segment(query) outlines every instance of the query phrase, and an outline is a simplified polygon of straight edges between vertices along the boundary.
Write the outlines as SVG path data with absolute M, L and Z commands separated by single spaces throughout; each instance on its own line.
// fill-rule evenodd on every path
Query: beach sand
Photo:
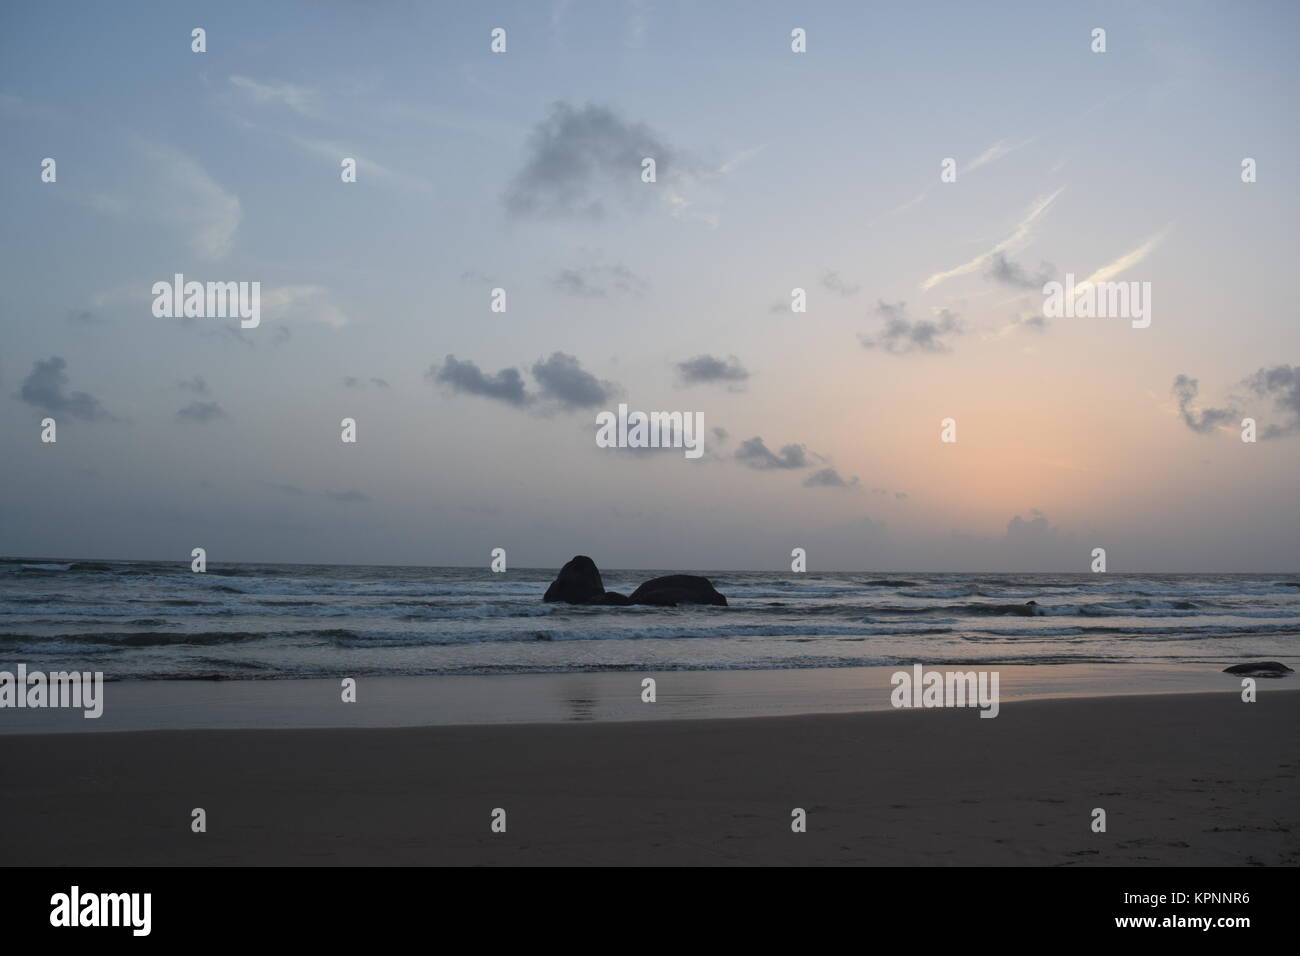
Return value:
M 1233 692 L 1009 702 L 995 720 L 955 709 L 724 719 L 354 729 L 158 731 L 0 736 L 0 819 L 6 821 L 0 863 L 29 865 L 632 864 L 1244 865 L 1300 863 L 1300 694 L 1261 680 L 1260 701 L 1247 705 Z M 207 833 L 190 832 L 191 809 L 206 809 Z M 807 810 L 807 833 L 791 833 L 791 810 Z M 1090 831 L 1094 807 L 1107 810 L 1107 833 Z M 491 812 L 506 809 L 507 832 L 490 832 Z

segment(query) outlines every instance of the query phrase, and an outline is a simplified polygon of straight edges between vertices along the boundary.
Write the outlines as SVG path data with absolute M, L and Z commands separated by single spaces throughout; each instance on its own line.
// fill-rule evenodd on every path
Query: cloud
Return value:
M 516 218 L 559 218 L 602 219 L 616 208 L 638 208 L 658 198 L 668 203 L 676 215 L 690 205 L 681 190 L 716 173 L 683 156 L 644 124 L 628 122 L 609 108 L 589 104 L 580 108 L 560 101 L 532 131 L 524 164 L 507 188 L 504 198 L 507 213 Z M 641 182 L 642 160 L 648 156 L 656 162 L 656 183 Z
M 969 163 L 965 165 L 965 172 L 969 173 L 983 166 L 996 161 L 1033 141 L 1033 138 L 1016 143 L 1010 143 L 1006 140 L 1001 140 L 993 144 Z
M 639 298 L 645 295 L 649 284 L 621 264 L 612 266 L 597 265 L 562 270 L 553 280 L 553 285 L 560 291 L 579 298 L 603 298 L 615 293 Z
M 775 469 L 788 470 L 805 468 L 810 465 L 806 447 L 800 444 L 788 444 L 783 446 L 779 455 L 769 450 L 761 438 L 756 436 L 743 442 L 734 455 L 735 459 L 748 467 L 758 470 L 771 470 Z
M 250 100 L 259 105 L 283 105 L 304 116 L 311 117 L 319 116 L 316 109 L 317 94 L 315 90 L 286 83 L 262 83 L 241 75 L 230 75 L 229 82 Z
M 355 489 L 342 492 L 330 491 L 325 492 L 325 496 L 335 501 L 348 503 L 363 502 L 372 500 L 369 496 Z
M 583 369 L 577 357 L 557 351 L 548 358 L 534 363 L 530 369 L 538 387 L 535 393 L 529 393 L 519 370 L 513 367 L 503 369 L 491 376 L 485 375 L 473 361 L 459 361 L 452 355 L 447 356 L 442 366 L 431 366 L 424 376 L 428 380 L 449 386 L 453 391 L 490 398 L 521 408 L 537 405 L 544 411 L 548 406 L 569 410 L 597 407 L 607 404 L 618 389 L 614 383 L 603 381 Z
M 345 325 L 349 318 L 334 302 L 331 291 L 326 287 L 315 285 L 295 285 L 261 289 L 261 310 L 263 318 L 279 322 L 303 320 L 320 322 L 335 328 Z
M 726 161 L 719 167 L 718 172 L 724 175 L 730 174 L 756 156 L 766 148 L 767 144 L 762 144 L 758 146 L 743 150 L 730 160 Z
M 1075 286 L 1075 295 L 1081 295 L 1092 284 L 1106 281 L 1124 272 L 1143 261 L 1156 246 L 1162 241 L 1168 229 L 1148 239 L 1136 248 L 1098 269 L 1087 278 Z
M 958 316 L 946 309 L 934 309 L 935 319 L 912 320 L 908 317 L 905 302 L 890 304 L 880 300 L 875 311 L 885 319 L 885 327 L 877 337 L 859 336 L 863 346 L 870 349 L 879 348 L 891 354 L 900 355 L 915 352 L 940 353 L 949 351 L 949 346 L 942 340 L 947 336 L 961 335 L 962 329 Z
M 306 491 L 300 487 L 295 485 L 283 483 L 266 483 L 273 489 L 287 495 L 298 497 L 307 495 Z
M 53 356 L 47 360 L 36 360 L 32 370 L 23 382 L 18 397 L 21 401 L 56 415 L 63 414 L 86 421 L 98 421 L 113 420 L 113 416 L 107 412 L 98 399 L 82 391 L 67 392 L 68 377 L 66 373 L 67 362 L 60 356 Z
M 198 161 L 177 149 L 157 143 L 143 143 L 139 148 L 152 165 L 151 183 L 153 199 L 145 204 L 146 213 L 152 217 L 171 222 L 189 231 L 189 245 L 196 254 L 207 259 L 217 260 L 226 257 L 233 248 L 234 236 L 242 219 L 242 206 L 237 196 L 228 192 L 210 176 Z
M 1209 408 L 1196 412 L 1193 407 L 1199 392 L 1199 381 L 1180 373 L 1175 379 L 1172 388 L 1172 392 L 1177 401 L 1180 415 L 1187 427 L 1200 434 L 1207 434 L 1216 430 L 1219 426 L 1236 419 L 1238 412 L 1232 408 Z
M 685 386 L 720 383 L 729 385 L 734 391 L 750 377 L 750 373 L 741 365 L 735 356 L 729 356 L 726 360 L 710 355 L 704 354 L 675 364 L 680 383 Z
M 829 271 L 822 278 L 821 282 L 823 287 L 844 297 L 850 297 L 858 294 L 860 286 L 856 284 L 850 285 L 845 282 L 836 271 Z
M 1277 409 L 1289 419 L 1282 424 L 1268 424 L 1259 435 L 1265 440 L 1300 433 L 1300 366 L 1279 365 L 1271 368 L 1262 368 L 1244 380 L 1243 385 L 1254 395 L 1272 399 Z
M 1041 333 L 1045 332 L 1048 326 L 1048 320 L 1042 314 L 1032 314 L 1025 316 L 1016 315 L 1012 317 L 1006 325 L 996 333 L 1000 336 L 1011 333 L 1017 330 L 1026 330 Z
M 209 394 L 209 389 L 205 379 L 200 375 L 196 374 L 191 379 L 178 382 L 176 386 L 179 389 L 192 392 L 198 395 L 205 395 Z
M 1007 257 L 1004 252 L 998 251 L 989 256 L 985 276 L 1012 287 L 1029 290 L 1041 290 L 1044 284 L 1051 280 L 1055 271 L 1054 267 L 1045 262 L 1041 263 L 1038 273 L 1031 275 L 1020 265 Z
M 1035 222 L 1042 216 L 1064 189 L 1058 189 L 1053 193 L 1034 202 L 1010 236 L 998 243 L 990 250 L 952 269 L 932 274 L 922 283 L 921 288 L 927 290 L 951 278 L 971 273 L 983 266 L 995 255 L 1017 247 L 1026 241 L 1032 233 Z
M 556 351 L 545 361 L 540 360 L 532 365 L 532 373 L 539 386 L 541 397 L 552 401 L 566 409 L 576 409 L 596 407 L 607 404 L 616 389 L 612 383 L 600 381 L 592 374 L 582 369 L 577 357 Z
M 196 401 L 177 411 L 176 420 L 189 423 L 205 423 L 228 417 L 217 402 L 207 401 Z
M 1014 516 L 1008 523 L 1005 538 L 1009 545 L 1027 545 L 1035 547 L 1053 543 L 1057 538 L 1059 530 L 1050 524 L 1045 514 L 1040 509 L 1031 509 L 1029 513 L 1031 517 L 1027 520 L 1018 515 Z
M 355 376 L 346 376 L 343 380 L 344 387 L 351 388 L 365 388 L 369 384 L 381 389 L 386 389 L 390 388 L 390 384 L 384 379 L 376 377 L 370 377 L 367 382 Z
M 345 157 L 356 160 L 356 171 L 358 184 L 368 181 L 373 177 L 394 187 L 424 193 L 431 193 L 435 191 L 434 185 L 426 179 L 394 168 L 373 158 L 370 154 L 364 155 L 355 148 L 352 141 L 344 142 L 311 138 L 286 133 L 287 140 L 303 151 L 312 153 L 331 162 L 336 170 L 341 169 L 340 164 Z
M 490 377 L 484 374 L 472 360 L 460 361 L 448 354 L 441 368 L 433 364 L 425 374 L 426 379 L 449 387 L 456 392 L 494 399 L 518 407 L 526 406 L 533 399 L 526 393 L 522 375 L 514 367 L 502 369 Z
M 818 470 L 807 478 L 803 483 L 805 487 L 854 488 L 859 487 L 860 482 L 858 476 L 853 476 L 848 482 L 840 475 L 836 469 L 828 467 Z

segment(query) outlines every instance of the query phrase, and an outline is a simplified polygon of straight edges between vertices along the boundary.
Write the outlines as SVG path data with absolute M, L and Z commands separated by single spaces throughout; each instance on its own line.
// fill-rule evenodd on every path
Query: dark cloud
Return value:
M 1029 513 L 1031 517 L 1027 520 L 1018 515 L 1014 516 L 1008 523 L 1006 537 L 1008 543 L 1036 544 L 1055 541 L 1059 530 L 1050 524 L 1045 514 L 1040 509 L 1031 509 Z
M 935 310 L 935 320 L 913 320 L 908 317 L 905 303 L 890 304 L 880 300 L 875 310 L 885 321 L 885 327 L 877 337 L 860 336 L 861 344 L 868 349 L 879 348 L 891 354 L 900 355 L 915 352 L 940 353 L 950 351 L 942 338 L 961 334 L 962 328 L 958 317 L 947 309 Z
M 484 374 L 473 361 L 460 361 L 449 353 L 441 367 L 431 365 L 424 377 L 430 381 L 446 385 L 454 391 L 494 399 L 518 407 L 526 406 L 532 399 L 526 393 L 523 379 L 519 371 L 513 367 L 503 369 L 490 377 Z
M 355 376 L 347 376 L 342 380 L 345 388 L 366 388 L 367 382 Z M 372 385 L 378 388 L 385 389 L 390 387 L 389 383 L 384 379 L 376 377 L 372 377 L 368 379 L 368 384 Z
M 300 487 L 295 485 L 282 483 L 268 483 L 269 487 L 283 494 L 297 497 L 307 495 L 306 491 Z
M 769 450 L 761 438 L 757 436 L 743 442 L 734 455 L 735 459 L 748 467 L 759 470 L 781 469 L 786 470 L 806 468 L 810 465 L 806 447 L 799 444 L 789 444 L 782 447 L 779 455 Z
M 860 290 L 860 286 L 856 284 L 851 285 L 846 283 L 835 270 L 825 273 L 821 281 L 825 288 L 844 297 L 850 297 L 856 295 Z
M 196 401 L 177 411 L 176 420 L 189 423 L 206 423 L 227 417 L 226 413 L 217 402 L 209 401 Z
M 859 479 L 856 475 L 846 481 L 836 469 L 828 467 L 819 470 L 808 477 L 803 484 L 808 487 L 855 488 L 859 486 Z
M 1300 366 L 1279 365 L 1271 368 L 1261 368 L 1242 383 L 1253 395 L 1272 400 L 1276 409 L 1287 419 L 1281 424 L 1268 424 L 1260 433 L 1260 439 L 1271 439 L 1300 433 Z
M 1219 426 L 1237 418 L 1238 412 L 1232 408 L 1210 408 L 1197 411 L 1192 409 L 1199 392 L 1199 380 L 1180 374 L 1175 378 L 1172 388 L 1172 392 L 1178 403 L 1179 412 L 1185 424 L 1194 431 L 1201 434 L 1211 433 Z
M 66 362 L 61 356 L 53 356 L 49 359 L 35 361 L 33 368 L 24 381 L 17 397 L 24 402 L 54 414 L 66 414 L 85 421 L 103 421 L 114 419 L 95 397 L 80 391 L 66 392 L 67 381 Z
M 506 191 L 504 201 L 508 213 L 515 217 L 603 218 L 614 207 L 631 207 L 645 204 L 672 187 L 704 173 L 643 124 L 627 122 L 610 109 L 589 104 L 581 108 L 562 102 L 554 104 L 549 115 L 534 128 L 529 141 L 527 158 Z M 646 156 L 656 160 L 656 184 L 641 182 L 642 161 Z
M 178 382 L 176 387 L 181 390 L 193 392 L 198 395 L 209 395 L 209 389 L 205 379 L 200 375 L 196 374 L 190 379 Z
M 557 404 L 566 410 L 597 407 L 607 404 L 616 389 L 612 383 L 600 381 L 592 374 L 582 369 L 577 357 L 556 351 L 545 361 L 540 360 L 532 366 L 532 373 L 538 384 L 541 397 Z
M 989 259 L 989 263 L 985 273 L 986 277 L 1006 285 L 1027 290 L 1041 290 L 1043 286 L 1053 278 L 1056 270 L 1050 263 L 1042 262 L 1037 273 L 1031 274 L 1023 267 L 999 251 L 994 253 Z
M 358 490 L 353 489 L 344 492 L 326 491 L 325 493 L 326 497 L 339 502 L 353 503 L 356 502 L 365 502 L 371 500 L 370 496 L 366 495 Z
M 678 377 L 682 385 L 688 386 L 700 384 L 725 384 L 735 388 L 748 379 L 750 374 L 734 355 L 724 359 L 705 354 L 675 364 Z
M 612 294 L 623 295 L 639 298 L 645 295 L 649 284 L 622 265 L 607 266 L 595 265 L 561 270 L 552 281 L 556 289 L 569 295 L 582 298 L 606 298 Z
M 431 366 L 425 374 L 425 379 L 450 386 L 455 391 L 495 399 L 520 408 L 535 406 L 541 411 L 557 407 L 567 411 L 605 405 L 617 391 L 617 385 L 600 380 L 582 368 L 577 357 L 557 351 L 548 358 L 534 363 L 530 369 L 538 385 L 536 392 L 529 392 L 518 369 L 511 367 L 503 369 L 490 377 L 484 374 L 474 362 L 457 360 L 453 355 L 448 355 L 442 366 Z

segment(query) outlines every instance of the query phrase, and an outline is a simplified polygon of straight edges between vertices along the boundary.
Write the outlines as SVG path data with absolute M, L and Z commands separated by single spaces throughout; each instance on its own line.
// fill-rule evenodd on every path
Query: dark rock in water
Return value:
M 674 606 L 680 604 L 701 604 L 727 606 L 726 598 L 714 589 L 710 581 L 702 576 L 678 574 L 655 578 L 640 585 L 629 598 L 629 603 L 665 606 Z
M 1240 674 L 1253 676 L 1280 677 L 1288 673 L 1294 673 L 1293 669 L 1279 662 L 1273 661 L 1246 663 L 1230 666 L 1224 669 L 1224 673 Z
M 653 579 L 639 586 L 630 597 L 617 592 L 604 590 L 600 573 L 595 563 L 590 557 L 579 555 L 567 562 L 546 591 L 543 600 L 547 602 L 560 602 L 579 605 L 622 606 L 637 604 L 672 606 L 679 604 L 702 604 L 727 606 L 726 598 L 714 589 L 710 581 L 705 577 L 689 575 L 671 575 Z
M 599 600 L 605 593 L 599 571 L 594 561 L 588 556 L 578 555 L 565 564 L 545 593 L 543 600 L 547 602 L 560 602 L 574 604 L 584 604 Z

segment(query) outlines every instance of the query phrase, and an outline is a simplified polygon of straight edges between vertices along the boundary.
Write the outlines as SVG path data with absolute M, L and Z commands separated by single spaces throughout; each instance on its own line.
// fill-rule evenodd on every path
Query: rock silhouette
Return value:
M 707 577 L 681 574 L 658 577 L 643 583 L 629 596 L 604 589 L 599 569 L 589 556 L 578 555 L 565 564 L 544 594 L 543 601 L 585 605 L 624 606 L 636 604 L 658 606 L 676 606 L 680 604 L 696 604 L 727 606 L 727 599 L 714 588 Z
M 1224 669 L 1224 673 L 1240 674 L 1270 677 L 1280 677 L 1288 673 L 1294 673 L 1293 669 L 1279 662 L 1272 661 L 1245 663 L 1230 666 Z
M 726 598 L 714 589 L 710 581 L 704 576 L 677 574 L 655 578 L 640 585 L 629 598 L 629 604 L 643 604 L 663 606 L 675 606 L 679 604 L 701 604 L 727 606 Z
M 560 602 L 574 604 L 596 603 L 606 592 L 598 569 L 594 561 L 589 556 L 577 555 L 563 566 L 557 577 L 548 588 L 543 598 L 545 602 Z

